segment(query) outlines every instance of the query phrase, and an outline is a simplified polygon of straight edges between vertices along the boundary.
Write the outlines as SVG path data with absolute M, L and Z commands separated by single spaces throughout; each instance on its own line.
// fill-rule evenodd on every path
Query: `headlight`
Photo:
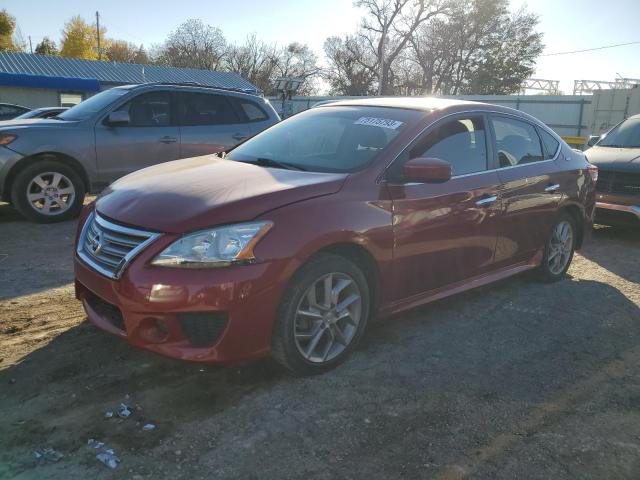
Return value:
M 273 226 L 272 222 L 262 221 L 219 227 L 190 234 L 174 242 L 161 253 L 152 261 L 152 265 L 168 267 L 199 268 L 206 268 L 227 266 L 232 264 L 250 262 L 255 259 L 253 249 L 259 241 Z

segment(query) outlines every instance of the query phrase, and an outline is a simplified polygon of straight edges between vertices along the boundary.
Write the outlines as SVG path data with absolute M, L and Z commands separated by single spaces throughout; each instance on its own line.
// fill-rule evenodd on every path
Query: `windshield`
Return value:
M 312 109 L 297 115 L 274 126 L 231 151 L 226 157 L 232 160 L 250 162 L 270 166 L 320 172 L 353 172 L 367 165 L 396 138 L 401 131 L 421 117 L 424 112 L 392 108 L 349 106 L 345 107 L 327 107 Z
M 55 117 L 58 119 L 70 121 L 79 121 L 87 119 L 107 106 L 123 95 L 127 94 L 130 91 L 126 89 L 114 88 L 97 94 L 85 100 L 66 111 Z
M 631 119 L 628 119 L 612 129 L 597 145 L 607 147 L 636 148 L 640 148 L 640 118 L 635 118 Z

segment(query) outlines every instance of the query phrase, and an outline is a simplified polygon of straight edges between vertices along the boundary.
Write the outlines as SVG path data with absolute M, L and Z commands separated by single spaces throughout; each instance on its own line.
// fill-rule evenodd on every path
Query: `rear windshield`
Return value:
M 640 148 L 640 118 L 633 118 L 623 122 L 611 130 L 597 145 L 599 146 L 629 148 Z
M 85 100 L 57 116 L 57 119 L 72 121 L 81 121 L 89 118 L 94 114 L 100 111 L 119 98 L 129 92 L 129 90 L 125 89 L 114 88 L 97 94 Z
M 289 164 L 304 170 L 322 172 L 351 172 L 365 167 L 396 138 L 398 134 L 423 116 L 424 112 L 392 108 L 347 106 L 314 108 L 290 118 L 272 127 L 231 151 L 227 157 L 232 160 L 248 162 L 270 160 Z

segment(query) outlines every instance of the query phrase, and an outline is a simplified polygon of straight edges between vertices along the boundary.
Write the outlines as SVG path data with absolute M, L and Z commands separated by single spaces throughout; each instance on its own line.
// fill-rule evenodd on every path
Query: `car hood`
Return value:
M 634 171 L 640 171 L 640 148 L 615 148 L 595 146 L 584 152 L 589 162 L 605 170 Z
M 137 171 L 115 182 L 102 193 L 95 204 L 99 213 L 118 222 L 159 232 L 180 233 L 202 229 L 217 225 L 251 220 L 270 210 L 289 204 L 339 191 L 348 175 L 308 172 L 270 168 L 223 159 L 212 155 L 170 162 Z

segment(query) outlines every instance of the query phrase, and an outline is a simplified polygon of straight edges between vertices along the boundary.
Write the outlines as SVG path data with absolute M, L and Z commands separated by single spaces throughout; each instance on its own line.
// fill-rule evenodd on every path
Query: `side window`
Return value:
M 534 127 L 529 123 L 505 117 L 495 117 L 491 120 L 495 132 L 497 152 L 500 167 L 506 167 L 535 162 L 544 159 L 540 139 Z
M 202 93 L 184 93 L 180 96 L 182 100 L 179 107 L 180 113 L 181 125 L 188 126 L 211 125 L 219 125 L 241 123 L 231 104 L 225 96 L 221 95 Z
M 129 113 L 130 121 L 129 126 L 143 127 L 156 126 L 169 126 L 171 123 L 171 96 L 169 92 L 149 92 L 137 96 L 117 109 L 119 111 L 125 111 Z
M 257 122 L 267 120 L 269 117 L 260 106 L 253 102 L 245 99 L 235 98 L 235 100 L 246 117 L 249 122 Z
M 558 149 L 559 145 L 559 141 L 549 133 L 543 129 L 539 128 L 540 135 L 542 140 L 545 147 L 545 159 L 552 159 L 555 155 Z
M 487 156 L 484 121 L 482 116 L 470 116 L 459 118 L 442 123 L 430 132 L 413 147 L 410 153 L 410 158 L 421 157 L 432 157 L 447 161 L 452 165 L 453 175 L 461 175 L 483 171 L 487 169 Z

